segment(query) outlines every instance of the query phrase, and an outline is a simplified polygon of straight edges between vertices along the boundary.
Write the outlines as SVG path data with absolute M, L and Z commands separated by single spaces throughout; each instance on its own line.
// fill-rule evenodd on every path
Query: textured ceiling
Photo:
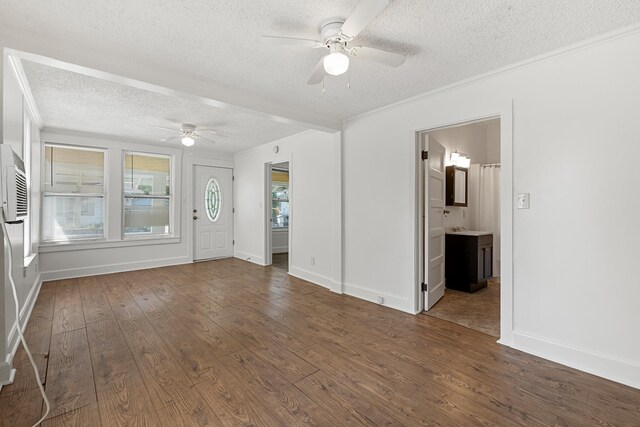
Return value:
M 323 51 L 262 45 L 257 42 L 261 34 L 307 37 L 316 38 L 318 25 L 327 18 L 348 16 L 358 0 L 191 0 L 158 2 L 150 0 L 112 0 L 105 2 L 70 0 L 44 1 L 0 0 L 0 26 L 15 27 L 95 51 L 205 79 L 230 88 L 246 91 L 329 117 L 343 119 L 403 99 L 636 22 L 640 21 L 640 2 L 636 0 L 460 0 L 392 0 L 390 6 L 369 25 L 357 40 L 364 44 L 408 54 L 407 63 L 394 70 L 377 64 L 352 60 L 351 89 L 346 89 L 346 76 L 327 78 L 325 94 L 319 86 L 311 87 L 304 84 Z
M 216 108 L 194 101 L 164 95 L 111 82 L 24 60 L 23 67 L 45 127 L 87 132 L 180 147 L 180 141 L 160 142 L 164 138 L 175 136 L 171 132 L 155 129 L 155 125 L 178 129 L 180 123 L 193 123 L 200 127 L 212 128 L 219 132 L 218 136 L 202 132 L 205 136 L 215 140 L 216 144 L 201 140 L 196 140 L 196 146 L 222 151 L 235 152 L 304 131 L 305 128 L 277 122 L 262 116 L 241 112 L 226 108 Z

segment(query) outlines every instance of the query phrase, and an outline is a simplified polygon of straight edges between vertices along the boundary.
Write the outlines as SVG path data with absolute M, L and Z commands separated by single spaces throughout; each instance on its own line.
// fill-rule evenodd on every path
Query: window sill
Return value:
M 33 253 L 26 257 L 24 257 L 24 268 L 28 268 L 36 257 L 37 255 L 37 253 Z
M 288 231 L 288 227 L 272 227 L 272 231 Z
M 41 244 L 39 248 L 39 253 L 74 251 L 81 251 L 93 249 L 102 249 L 124 247 L 130 247 L 167 244 L 174 244 L 182 242 L 180 237 L 154 237 L 152 238 L 139 238 L 113 241 L 105 240 L 94 240 L 87 242 L 53 243 Z

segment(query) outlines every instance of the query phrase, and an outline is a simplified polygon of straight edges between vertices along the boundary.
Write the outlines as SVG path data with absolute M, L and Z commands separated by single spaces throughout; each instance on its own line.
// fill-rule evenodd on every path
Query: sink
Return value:
M 477 236 L 490 235 L 493 233 L 489 231 L 476 231 L 470 230 L 458 231 L 454 231 L 448 230 L 447 229 L 446 234 L 458 235 Z

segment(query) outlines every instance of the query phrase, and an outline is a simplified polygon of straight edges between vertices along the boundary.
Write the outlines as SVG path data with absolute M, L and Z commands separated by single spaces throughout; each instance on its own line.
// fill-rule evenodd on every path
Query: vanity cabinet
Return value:
M 487 280 L 493 276 L 493 233 L 468 231 L 464 232 L 447 233 L 445 239 L 445 278 L 446 288 L 472 293 L 487 286 Z

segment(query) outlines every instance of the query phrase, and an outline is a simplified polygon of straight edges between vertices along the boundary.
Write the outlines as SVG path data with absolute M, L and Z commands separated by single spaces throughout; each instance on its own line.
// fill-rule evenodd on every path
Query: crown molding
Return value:
M 40 114 L 25 73 L 20 58 L 9 55 L 8 58 L 10 64 L 14 71 L 24 98 L 27 111 L 31 119 L 32 123 L 36 125 L 39 129 L 43 129 L 43 121 Z

